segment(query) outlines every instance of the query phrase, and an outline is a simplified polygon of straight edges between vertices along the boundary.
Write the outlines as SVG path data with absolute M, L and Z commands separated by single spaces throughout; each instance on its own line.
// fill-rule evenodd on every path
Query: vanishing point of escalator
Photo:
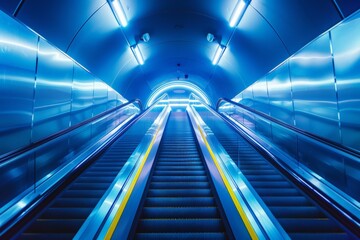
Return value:
M 247 179 L 269 209 L 292 239 L 323 239 L 330 240 L 353 239 L 339 223 L 334 218 L 330 216 L 317 204 L 312 200 L 260 154 L 243 138 L 224 122 L 211 113 L 201 112 L 201 115 L 205 122 L 211 129 L 219 141 Z
M 206 170 L 195 141 L 194 135 L 191 128 L 188 117 L 186 112 L 172 112 L 169 118 L 154 166 L 152 176 L 150 176 L 148 190 L 144 194 L 145 199 L 142 208 L 140 208 L 139 219 L 135 220 L 135 239 L 224 239 L 228 238 L 225 231 L 224 223 L 220 215 L 216 200 L 208 178 Z
M 47 239 L 72 239 L 113 181 L 121 169 L 140 142 L 145 133 L 152 124 L 158 113 L 154 112 L 149 112 L 137 122 L 122 136 L 117 140 L 96 160 L 87 168 L 73 181 L 66 187 L 30 222 L 25 227 L 23 232 L 14 237 L 20 239 L 32 239 L 36 240 Z

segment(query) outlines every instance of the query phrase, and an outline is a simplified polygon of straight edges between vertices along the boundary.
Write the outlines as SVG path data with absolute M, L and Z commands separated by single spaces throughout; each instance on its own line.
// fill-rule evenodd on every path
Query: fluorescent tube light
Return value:
M 120 0 L 109 0 L 110 5 L 115 16 L 117 20 L 121 26 L 126 27 L 128 23 L 127 22 L 126 16 L 124 11 L 121 5 Z
M 134 54 L 137 61 L 139 65 L 143 65 L 144 64 L 144 60 L 139 48 L 138 45 L 135 45 L 131 46 L 131 49 L 133 53 Z
M 239 22 L 244 13 L 247 6 L 246 2 L 243 0 L 239 0 L 230 18 L 229 23 L 230 27 L 232 27 L 236 26 Z
M 213 65 L 217 65 L 219 62 L 226 48 L 225 46 L 221 45 L 219 45 L 215 53 L 212 63 Z

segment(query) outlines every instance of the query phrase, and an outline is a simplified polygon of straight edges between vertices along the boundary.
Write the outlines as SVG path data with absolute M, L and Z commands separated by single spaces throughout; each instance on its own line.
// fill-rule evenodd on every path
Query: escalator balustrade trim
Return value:
M 141 161 L 133 179 L 131 182 L 122 202 L 121 203 L 119 208 L 116 213 L 114 218 L 111 223 L 111 224 L 106 233 L 105 238 L 106 239 L 111 239 L 122 215 L 130 197 L 137 182 L 145 164 L 151 151 L 158 136 L 159 131 L 164 127 L 163 124 L 160 123 L 157 128 L 146 151 Z
M 198 123 L 196 123 L 202 139 L 203 140 L 208 151 L 222 179 L 231 198 L 239 214 L 245 225 L 248 232 L 253 240 L 259 239 L 259 238 L 257 234 L 249 220 L 244 210 L 237 199 L 234 192 L 219 163 L 217 159 L 208 142 L 203 129 L 202 129 Z

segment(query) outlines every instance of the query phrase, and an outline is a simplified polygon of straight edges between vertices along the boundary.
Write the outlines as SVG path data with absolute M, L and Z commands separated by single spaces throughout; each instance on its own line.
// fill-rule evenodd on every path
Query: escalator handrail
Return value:
M 216 111 L 219 112 L 220 104 L 223 102 L 229 103 L 246 110 L 252 113 L 260 116 L 285 128 L 297 133 L 305 136 L 322 143 L 326 145 L 330 146 L 338 150 L 359 158 L 360 158 L 360 152 L 353 149 L 340 144 L 312 133 L 298 128 L 281 121 L 266 114 L 257 110 L 251 108 L 247 106 L 240 103 L 238 103 L 226 98 L 219 98 L 219 99 L 216 106 Z
M 237 132 L 242 136 L 253 146 L 279 170 L 283 174 L 293 181 L 297 186 L 313 198 L 318 200 L 321 204 L 320 205 L 328 211 L 339 220 L 343 224 L 350 229 L 354 230 L 353 233 L 358 236 L 360 236 L 360 219 L 350 211 L 342 206 L 331 198 L 320 191 L 316 189 L 309 183 L 296 173 L 290 167 L 284 163 L 263 146 L 260 142 L 251 136 L 252 135 L 245 131 L 250 131 L 247 129 L 245 130 L 236 125 L 224 116 L 210 106 L 206 104 L 204 106 L 229 125 Z
M 140 114 L 143 110 L 143 106 L 142 103 L 140 99 L 135 99 L 101 113 L 93 117 L 83 121 L 66 129 L 62 130 L 43 139 L 39 140 L 19 149 L 6 153 L 0 156 L 0 164 L 14 158 L 27 152 L 60 137 L 72 131 L 84 126 L 97 120 L 101 118 L 111 114 L 119 110 L 128 106 L 128 105 L 137 103 L 139 107 L 140 111 Z

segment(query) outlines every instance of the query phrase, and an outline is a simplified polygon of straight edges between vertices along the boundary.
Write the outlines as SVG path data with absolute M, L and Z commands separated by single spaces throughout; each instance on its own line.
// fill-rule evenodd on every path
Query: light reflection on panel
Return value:
M 35 76 L 37 45 L 37 36 L 22 26 L 0 11 L 0 155 L 24 146 L 30 143 L 31 133 L 31 126 L 33 107 L 34 84 Z
M 332 41 L 334 56 L 335 71 L 337 82 L 340 115 L 341 123 L 342 143 L 347 146 L 360 150 L 360 123 L 359 119 L 360 115 L 360 40 L 360 13 L 359 13 L 339 26 L 332 31 Z
M 71 60 L 42 39 L 39 46 L 39 59 L 37 77 L 36 82 L 35 99 L 34 120 L 33 141 L 36 141 L 66 128 L 69 127 L 70 121 L 71 95 L 73 68 L 73 64 Z
M 268 90 L 270 105 L 270 115 L 275 118 L 280 120 L 288 124 L 293 125 L 294 121 L 293 104 L 291 92 L 291 82 L 289 76 L 289 69 L 288 62 L 281 65 L 273 71 L 268 74 L 267 77 Z
M 108 98 L 107 102 L 108 100 L 107 108 L 110 109 L 111 109 L 117 106 L 117 92 L 110 87 L 108 85 Z
M 267 86 L 266 79 L 264 78 L 262 78 L 252 85 L 253 92 L 254 102 L 253 108 L 266 114 L 269 115 L 269 103 L 267 90 Z
M 242 93 L 242 99 L 240 101 L 241 104 L 251 107 L 253 106 L 253 97 L 252 86 L 249 86 L 249 87 L 245 89 Z
M 94 84 L 94 80 L 93 76 L 78 66 L 74 64 L 74 72 L 73 83 L 72 96 L 71 119 L 71 124 L 74 125 L 92 117 L 93 95 Z
M 296 54 L 291 60 L 291 78 L 292 84 L 296 126 L 301 129 L 311 132 L 319 136 L 327 138 L 340 143 L 340 137 L 338 125 L 338 114 L 332 60 L 330 49 L 329 35 L 327 34 L 316 40 Z
M 107 90 L 107 86 L 108 87 L 105 83 L 98 79 L 95 79 L 94 82 L 94 103 L 93 114 L 94 116 L 102 112 L 107 110 L 108 88 Z

